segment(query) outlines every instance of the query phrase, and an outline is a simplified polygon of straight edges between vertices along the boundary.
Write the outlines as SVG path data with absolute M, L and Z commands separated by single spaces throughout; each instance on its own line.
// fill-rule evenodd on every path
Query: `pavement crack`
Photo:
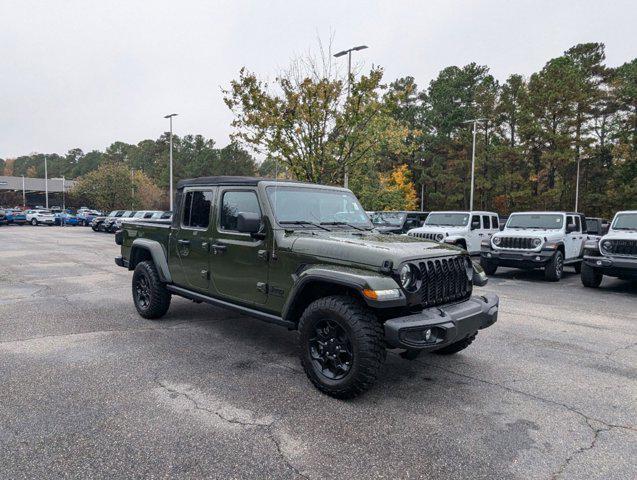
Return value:
M 605 357 L 609 360 L 618 363 L 617 361 L 612 358 L 615 355 L 619 352 L 625 350 L 627 350 L 636 346 L 637 346 L 637 342 L 634 342 L 627 345 L 621 346 L 614 349 L 605 354 Z
M 598 428 L 593 425 L 589 419 L 585 419 L 586 424 L 590 429 L 592 433 L 592 439 L 588 444 L 575 450 L 571 453 L 551 476 L 551 480 L 556 480 L 562 477 L 565 471 L 573 460 L 578 456 L 595 448 L 601 433 L 608 431 L 615 427 L 606 425 L 604 428 Z
M 528 397 L 544 403 L 561 407 L 582 417 L 587 422 L 594 421 L 610 428 L 618 428 L 625 429 L 630 431 L 637 432 L 637 427 L 630 425 L 613 424 L 597 418 L 587 415 L 571 405 L 537 395 L 501 384 L 455 371 L 438 365 L 428 363 L 420 360 L 416 360 L 419 364 L 430 367 L 436 368 L 441 370 L 458 376 L 503 389 L 507 391 Z
M 195 398 L 186 391 L 179 390 L 173 387 L 167 385 L 155 377 L 154 382 L 167 392 L 171 394 L 181 396 L 188 400 L 193 406 L 195 410 L 202 411 L 217 417 L 228 424 L 237 425 L 241 427 L 251 427 L 262 430 L 265 434 L 266 438 L 273 444 L 278 455 L 285 466 L 289 470 L 299 477 L 310 480 L 309 476 L 301 472 L 289 459 L 275 433 L 277 420 L 273 420 L 269 422 L 250 421 L 246 421 L 224 415 L 222 412 L 202 406 Z

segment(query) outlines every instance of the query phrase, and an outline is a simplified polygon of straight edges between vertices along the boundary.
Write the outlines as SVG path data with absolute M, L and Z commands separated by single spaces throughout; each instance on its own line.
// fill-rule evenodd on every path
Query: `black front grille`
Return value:
M 420 291 L 423 308 L 425 308 L 443 304 L 456 302 L 466 299 L 471 296 L 472 287 L 467 275 L 467 260 L 462 256 L 448 257 L 425 260 L 418 262 L 422 282 Z
M 603 242 L 603 246 L 607 242 L 611 242 L 611 248 L 609 249 L 604 248 L 608 254 L 625 255 L 637 255 L 637 240 L 608 240 Z
M 532 243 L 534 239 L 533 238 L 517 237 L 500 237 L 500 244 L 496 246 L 500 248 L 523 249 L 531 249 L 535 248 Z
M 434 233 L 413 232 L 411 232 L 407 235 L 422 238 L 435 241 L 438 234 Z

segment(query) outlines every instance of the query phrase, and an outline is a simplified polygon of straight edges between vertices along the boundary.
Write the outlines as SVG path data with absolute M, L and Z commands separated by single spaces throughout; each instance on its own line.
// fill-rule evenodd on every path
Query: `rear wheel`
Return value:
M 142 261 L 135 268 L 132 281 L 132 293 L 135 306 L 140 316 L 149 319 L 156 319 L 162 317 L 167 311 L 170 305 L 171 295 L 164 284 L 160 279 L 157 271 L 154 265 L 151 261 Z
M 299 322 L 299 343 L 301 362 L 306 374 L 315 387 L 325 394 L 342 399 L 354 398 L 369 389 L 375 382 L 386 356 L 382 326 L 374 314 L 353 298 L 342 296 L 331 296 L 316 300 L 306 308 Z
M 582 283 L 585 287 L 592 288 L 597 288 L 601 283 L 603 279 L 603 274 L 597 271 L 593 268 L 586 264 L 581 265 L 581 279 Z
M 545 279 L 551 281 L 559 281 L 562 276 L 564 265 L 564 258 L 562 252 L 558 250 L 547 264 L 544 271 L 545 275 Z

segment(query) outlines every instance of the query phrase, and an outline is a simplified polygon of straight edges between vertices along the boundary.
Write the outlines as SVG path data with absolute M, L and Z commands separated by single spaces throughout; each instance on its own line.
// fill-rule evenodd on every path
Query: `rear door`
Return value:
M 237 232 L 237 217 L 239 213 L 254 213 L 262 217 L 262 210 L 256 187 L 221 187 L 218 193 L 218 211 L 215 225 L 210 268 L 212 277 L 211 291 L 213 295 L 235 300 L 245 304 L 263 304 L 267 301 L 268 259 L 265 240 L 252 238 L 250 234 Z
M 170 250 L 169 259 L 174 283 L 206 294 L 210 285 L 210 250 L 214 197 L 214 187 L 206 188 L 194 188 L 184 189 L 177 228 L 173 227 L 170 240 Z

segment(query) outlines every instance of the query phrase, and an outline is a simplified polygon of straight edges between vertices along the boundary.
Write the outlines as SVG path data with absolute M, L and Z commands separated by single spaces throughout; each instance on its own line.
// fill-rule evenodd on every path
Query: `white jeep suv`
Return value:
M 487 275 L 493 275 L 499 266 L 527 269 L 543 268 L 546 280 L 555 281 L 561 280 L 564 265 L 572 265 L 579 274 L 583 255 L 583 246 L 586 239 L 586 224 L 584 215 L 572 212 L 517 212 L 510 215 L 504 229 L 482 243 L 481 264 Z
M 430 213 L 427 217 L 423 226 L 408 231 L 407 235 L 455 245 L 467 250 L 471 254 L 480 254 L 481 243 L 484 239 L 488 239 L 499 230 L 499 218 L 496 213 L 483 211 L 439 211 Z
M 589 239 L 584 245 L 584 259 L 581 272 L 581 279 L 584 286 L 594 288 L 599 287 L 604 275 L 626 279 L 637 279 L 637 210 L 617 212 L 614 218 L 608 233 L 599 239 Z

